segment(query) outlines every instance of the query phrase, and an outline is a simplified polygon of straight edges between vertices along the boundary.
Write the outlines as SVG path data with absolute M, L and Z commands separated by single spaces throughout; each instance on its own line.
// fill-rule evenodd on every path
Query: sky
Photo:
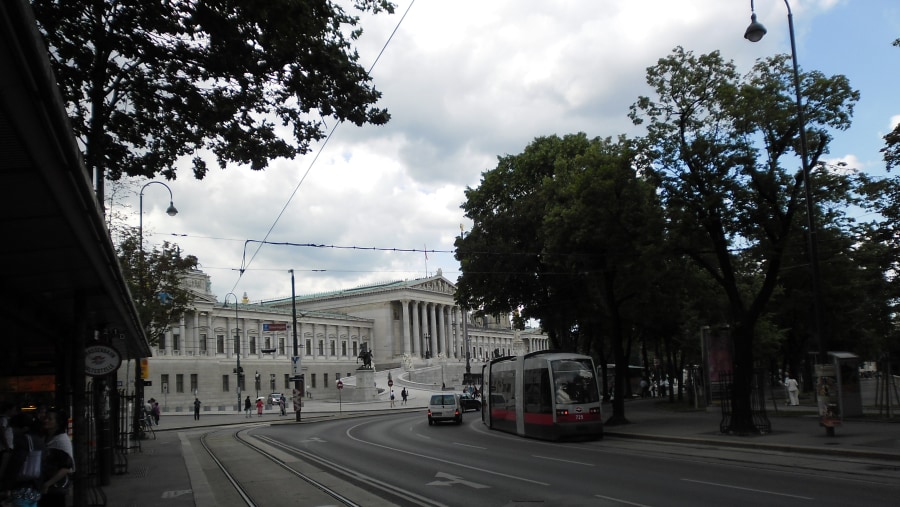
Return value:
M 472 227 L 461 211 L 465 189 L 478 187 L 483 173 L 496 167 L 497 157 L 519 154 L 537 137 L 585 132 L 589 137 L 640 136 L 644 132 L 627 118 L 628 107 L 650 91 L 645 82 L 646 69 L 680 45 L 698 55 L 718 50 L 745 74 L 757 59 L 790 51 L 787 9 L 783 0 L 755 0 L 756 14 L 769 33 L 757 44 L 742 38 L 751 18 L 749 0 L 420 0 L 398 1 L 395 15 L 363 16 L 363 36 L 357 43 L 361 66 L 368 69 L 393 119 L 385 126 L 337 125 L 328 143 L 317 143 L 310 154 L 291 160 L 275 160 L 262 172 L 243 167 L 213 168 L 203 180 L 193 180 L 188 159 L 179 165 L 177 180 L 167 182 L 179 214 L 167 217 L 168 193 L 160 184 L 144 189 L 143 224 L 147 249 L 168 240 L 199 259 L 201 269 L 211 277 L 211 291 L 221 302 L 230 291 L 253 302 L 291 296 L 291 268 L 298 296 L 379 283 L 441 274 L 454 283 L 461 273 L 452 253 L 455 236 Z M 861 95 L 850 130 L 835 133 L 828 159 L 871 174 L 884 175 L 883 138 L 900 120 L 900 48 L 891 45 L 900 35 L 900 3 L 895 0 L 792 0 L 793 16 L 800 69 L 845 75 Z M 137 194 L 118 205 L 131 224 L 138 225 L 138 198 Z

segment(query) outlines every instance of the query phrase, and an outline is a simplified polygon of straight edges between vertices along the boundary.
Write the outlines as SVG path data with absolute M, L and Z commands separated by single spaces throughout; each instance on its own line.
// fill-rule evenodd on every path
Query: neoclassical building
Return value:
M 145 367 L 145 398 L 154 397 L 166 411 L 188 411 L 195 396 L 201 400 L 205 410 L 234 410 L 238 400 L 278 392 L 290 397 L 292 387 L 293 317 L 296 308 L 297 349 L 307 393 L 316 398 L 337 398 L 335 384 L 338 379 L 352 376 L 358 365 L 357 358 L 363 347 L 371 351 L 376 369 L 422 367 L 431 361 L 465 363 L 467 336 L 470 360 L 477 362 L 495 355 L 512 355 L 517 337 L 525 352 L 549 348 L 548 337 L 538 330 L 530 329 L 516 333 L 511 329 L 509 316 L 473 318 L 454 303 L 455 286 L 438 271 L 435 276 L 411 280 L 395 281 L 291 298 L 251 302 L 246 294 L 237 305 L 230 295 L 227 305 L 209 293 L 209 277 L 201 271 L 192 271 L 184 281 L 195 296 L 194 308 L 160 337 Z M 133 385 L 128 376 L 129 367 L 119 369 L 120 385 Z M 235 372 L 239 362 L 245 377 L 240 387 Z

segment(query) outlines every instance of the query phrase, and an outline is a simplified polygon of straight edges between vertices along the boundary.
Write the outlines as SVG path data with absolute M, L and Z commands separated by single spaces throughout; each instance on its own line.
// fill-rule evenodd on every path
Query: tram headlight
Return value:
M 558 417 L 559 416 L 567 416 L 569 415 L 569 411 L 566 409 L 557 409 L 556 413 Z

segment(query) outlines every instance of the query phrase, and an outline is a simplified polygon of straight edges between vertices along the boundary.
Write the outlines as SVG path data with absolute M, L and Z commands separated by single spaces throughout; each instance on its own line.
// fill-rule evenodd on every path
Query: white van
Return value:
M 463 412 L 458 394 L 452 393 L 444 393 L 440 394 L 433 394 L 430 399 L 427 413 L 429 425 L 433 425 L 437 422 L 446 421 L 453 421 L 457 424 L 461 424 Z

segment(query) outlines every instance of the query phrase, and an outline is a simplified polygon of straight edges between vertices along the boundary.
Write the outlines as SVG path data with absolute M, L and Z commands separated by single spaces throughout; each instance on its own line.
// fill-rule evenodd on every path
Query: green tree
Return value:
M 475 224 L 469 235 L 457 239 L 457 256 L 464 272 L 459 279 L 457 297 L 463 306 L 488 308 L 492 311 L 509 311 L 520 306 L 523 315 L 539 320 L 557 348 L 599 356 L 605 340 L 617 365 L 613 414 L 608 423 L 625 423 L 624 402 L 629 343 L 635 336 L 636 322 L 647 317 L 646 307 L 641 304 L 658 274 L 653 261 L 658 258 L 662 234 L 661 212 L 652 186 L 640 178 L 634 166 L 631 147 L 626 140 L 590 139 L 584 134 L 538 138 L 520 154 L 501 158 L 496 169 L 486 172 L 478 189 L 469 189 L 463 208 Z
M 167 242 L 141 254 L 139 233 L 136 228 L 122 228 L 121 233 L 121 241 L 117 246 L 117 252 L 124 276 L 131 292 L 149 343 L 155 346 L 173 322 L 178 322 L 186 311 L 193 308 L 194 294 L 183 285 L 183 274 L 197 268 L 198 260 L 193 254 L 184 256 L 178 246 Z
M 738 433 L 755 432 L 750 403 L 756 329 L 777 287 L 786 249 L 792 240 L 801 240 L 798 211 L 803 205 L 803 171 L 783 168 L 783 159 L 797 154 L 799 126 L 792 90 L 793 75 L 789 57 L 781 55 L 759 61 L 747 76 L 741 77 L 731 62 L 724 61 L 718 52 L 698 56 L 679 47 L 647 71 L 647 80 L 657 98 L 641 97 L 631 107 L 630 116 L 636 124 L 646 123 L 645 156 L 647 173 L 659 184 L 669 226 L 669 235 L 675 247 L 693 260 L 715 280 L 726 297 L 734 349 L 733 367 L 734 379 L 731 430 Z M 859 97 L 843 76 L 826 77 L 816 71 L 800 75 L 809 139 L 810 167 L 816 167 L 830 140 L 829 129 L 848 128 L 853 105 Z M 753 143 L 762 139 L 761 149 Z
M 254 170 L 263 170 L 271 159 L 307 153 L 310 141 L 323 139 L 327 118 L 361 124 L 383 124 L 390 118 L 385 110 L 371 106 L 380 98 L 351 44 L 362 34 L 357 18 L 333 3 L 310 0 L 236 0 L 191 0 L 180 2 L 149 2 L 138 0 L 75 2 L 33 0 L 33 8 L 39 27 L 46 39 L 51 63 L 67 104 L 74 133 L 82 144 L 87 168 L 95 174 L 99 202 L 104 202 L 104 178 L 115 180 L 124 174 L 152 178 L 159 173 L 169 180 L 176 177 L 174 164 L 180 157 L 193 156 L 193 176 L 202 180 L 208 169 L 203 153 L 210 153 L 222 170 L 229 164 L 247 164 Z M 364 12 L 393 12 L 394 5 L 385 0 L 354 0 L 353 7 Z

